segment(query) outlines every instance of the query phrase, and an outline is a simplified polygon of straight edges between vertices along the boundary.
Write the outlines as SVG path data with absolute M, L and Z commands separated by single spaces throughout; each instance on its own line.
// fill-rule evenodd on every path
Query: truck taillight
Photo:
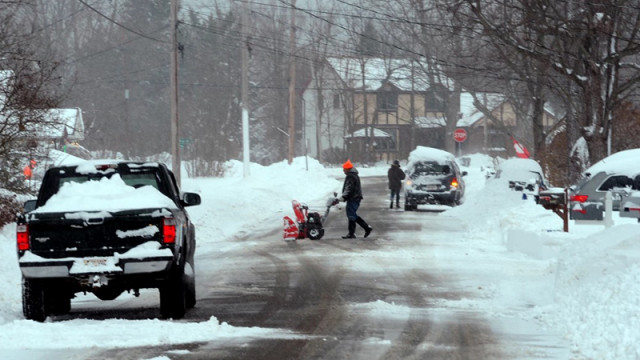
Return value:
M 450 186 L 453 188 L 457 188 L 459 187 L 459 183 L 457 179 L 458 178 L 453 178 L 451 181 Z
M 583 203 L 587 201 L 588 199 L 588 195 L 573 195 L 570 197 L 570 201 L 574 202 L 578 202 Z
M 24 224 L 20 225 L 18 225 L 16 229 L 17 237 L 17 244 L 18 250 L 29 250 L 30 248 L 29 238 L 28 225 Z
M 164 218 L 163 221 L 163 242 L 167 244 L 171 244 L 175 243 L 176 239 L 176 223 L 174 218 Z

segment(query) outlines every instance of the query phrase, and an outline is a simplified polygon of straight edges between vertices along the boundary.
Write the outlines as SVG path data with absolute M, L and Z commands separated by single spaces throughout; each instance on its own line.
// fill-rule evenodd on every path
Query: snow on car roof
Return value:
M 536 174 L 538 174 L 544 178 L 544 175 L 541 167 L 539 163 L 532 159 L 512 158 L 501 161 L 497 167 L 495 178 L 498 182 L 517 181 L 532 183 L 538 182 L 539 178 Z
M 618 173 L 622 175 L 633 176 L 640 173 L 640 149 L 631 149 L 625 150 L 613 154 L 599 161 L 587 169 L 584 173 L 586 175 L 588 174 L 593 175 L 602 171 L 610 173 Z
M 455 161 L 455 156 L 449 152 L 439 149 L 428 147 L 423 146 L 419 146 L 409 154 L 407 166 L 411 166 L 415 162 L 428 160 L 435 161 L 439 163 L 444 163 L 448 161 Z
M 532 159 L 514 158 L 510 158 L 505 160 L 499 164 L 499 169 L 506 172 L 513 171 L 533 171 L 542 174 L 542 169 L 539 163 Z

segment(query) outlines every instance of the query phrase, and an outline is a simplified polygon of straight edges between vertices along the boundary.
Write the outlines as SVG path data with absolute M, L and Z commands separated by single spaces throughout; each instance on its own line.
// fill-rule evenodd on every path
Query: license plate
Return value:
M 426 188 L 427 191 L 434 191 L 438 190 L 438 185 L 427 185 Z
M 105 266 L 107 263 L 107 259 L 105 258 L 98 258 L 94 259 L 83 259 L 83 264 L 86 266 Z

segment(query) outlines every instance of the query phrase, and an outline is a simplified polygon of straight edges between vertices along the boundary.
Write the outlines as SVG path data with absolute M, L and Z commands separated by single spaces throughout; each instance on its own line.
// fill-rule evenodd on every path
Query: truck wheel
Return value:
M 47 315 L 45 303 L 45 291 L 43 281 L 27 279 L 23 277 L 22 282 L 22 294 L 23 314 L 26 319 L 42 322 L 46 319 Z
M 186 311 L 186 303 L 187 283 L 185 279 L 184 268 L 181 268 L 180 271 L 176 271 L 176 273 L 171 275 L 159 289 L 160 297 L 160 309 L 161 315 L 165 318 L 179 319 L 183 317 Z

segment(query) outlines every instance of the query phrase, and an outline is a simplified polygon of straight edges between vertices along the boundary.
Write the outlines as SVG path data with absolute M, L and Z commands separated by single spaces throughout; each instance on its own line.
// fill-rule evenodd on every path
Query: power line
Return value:
M 158 42 L 163 43 L 169 43 L 166 41 L 164 41 L 153 38 L 145 34 L 132 29 L 121 24 L 112 19 L 90 5 L 83 0 L 77 0 L 81 3 L 108 21 L 130 32 L 147 39 Z

